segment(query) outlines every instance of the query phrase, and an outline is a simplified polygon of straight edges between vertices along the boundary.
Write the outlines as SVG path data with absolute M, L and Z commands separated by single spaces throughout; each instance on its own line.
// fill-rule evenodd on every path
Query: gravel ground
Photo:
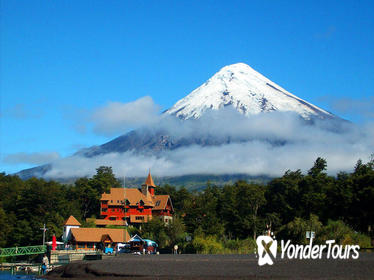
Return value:
M 63 267 L 56 268 L 47 275 L 47 279 L 59 279 L 63 278 L 84 279 L 94 278 L 105 279 L 215 279 L 374 279 L 374 253 L 360 253 L 359 259 L 337 260 L 326 259 L 316 260 L 299 260 L 277 259 L 274 265 L 258 266 L 256 255 L 140 255 L 122 255 L 98 261 L 82 261 L 72 263 Z

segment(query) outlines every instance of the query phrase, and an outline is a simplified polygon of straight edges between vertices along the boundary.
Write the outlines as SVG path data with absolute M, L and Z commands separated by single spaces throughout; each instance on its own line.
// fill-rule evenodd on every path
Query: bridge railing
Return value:
M 0 248 L 0 257 L 16 256 L 25 255 L 43 254 L 43 253 L 47 252 L 47 247 L 44 245 L 40 245 L 36 246 L 18 247 L 4 248 Z

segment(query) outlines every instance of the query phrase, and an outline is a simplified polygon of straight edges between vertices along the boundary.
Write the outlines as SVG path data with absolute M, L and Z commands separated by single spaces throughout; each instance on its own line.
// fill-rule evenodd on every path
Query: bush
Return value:
M 204 254 L 217 254 L 222 253 L 224 252 L 222 243 L 219 242 L 215 236 L 210 236 L 206 237 L 200 236 L 196 236 L 193 241 L 192 244 L 195 249 L 197 253 Z
M 224 244 L 225 250 L 226 248 L 229 252 L 233 252 L 238 253 L 241 246 L 241 240 L 236 239 L 234 240 L 227 240 Z
M 197 235 L 194 239 L 190 247 L 189 248 L 189 252 L 193 253 L 194 252 L 202 254 L 250 254 L 254 253 L 256 245 L 255 241 L 251 238 L 246 239 L 242 240 L 238 239 L 230 239 L 225 241 L 221 241 L 215 236 L 209 236 Z
M 255 240 L 251 238 L 246 238 L 248 239 L 240 240 L 240 245 L 241 245 L 239 249 L 239 254 L 250 254 L 255 252 L 256 245 L 256 241 Z
M 248 239 L 238 240 L 240 239 L 232 240 L 228 240 L 224 242 L 224 253 L 229 254 L 250 254 L 255 252 L 256 244 L 253 238 L 246 238 Z
M 327 225 L 323 227 L 317 236 L 316 241 L 319 243 L 323 243 L 327 240 L 335 240 L 336 244 L 347 245 L 353 245 L 358 244 L 360 247 L 365 248 L 371 247 L 370 237 L 356 232 L 342 221 L 333 221 L 329 220 Z
M 293 243 L 302 244 L 306 244 L 310 242 L 306 238 L 306 231 L 312 231 L 316 232 L 317 238 L 323 224 L 319 221 L 318 216 L 311 214 L 309 220 L 305 220 L 299 217 L 297 217 L 292 221 L 282 227 L 277 235 L 281 239 L 286 240 L 290 239 Z

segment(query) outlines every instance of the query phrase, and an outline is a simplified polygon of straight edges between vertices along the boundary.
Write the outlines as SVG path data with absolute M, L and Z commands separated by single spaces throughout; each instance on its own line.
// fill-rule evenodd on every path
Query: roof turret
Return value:
M 155 185 L 152 177 L 150 172 L 150 170 L 147 178 L 144 184 L 142 185 L 145 185 L 149 187 L 156 187 L 156 185 Z

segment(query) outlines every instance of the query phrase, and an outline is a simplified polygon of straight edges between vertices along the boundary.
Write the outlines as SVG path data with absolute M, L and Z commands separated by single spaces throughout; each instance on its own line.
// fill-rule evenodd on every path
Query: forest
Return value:
M 374 219 L 374 158 L 366 163 L 358 160 L 351 173 L 341 172 L 332 177 L 327 174 L 327 161 L 322 158 L 317 158 L 313 165 L 305 175 L 299 170 L 285 172 L 283 176 L 273 179 L 266 185 L 240 181 L 222 186 L 216 186 L 208 183 L 203 191 L 189 191 L 183 187 L 177 187 L 165 184 L 156 188 L 156 194 L 170 194 L 175 212 L 174 221 L 169 225 L 165 225 L 157 218 L 139 228 L 128 227 L 130 234 L 139 233 L 142 237 L 152 239 L 158 243 L 161 250 L 168 250 L 177 243 L 184 253 L 253 253 L 256 236 L 263 234 L 269 226 L 277 239 L 291 240 L 298 243 L 306 243 L 305 232 L 311 230 L 316 232 L 315 242 L 323 242 L 329 239 L 334 239 L 341 244 L 358 244 L 363 248 L 372 247 Z M 9 247 L 42 244 L 42 233 L 40 229 L 45 222 L 47 229 L 47 240 L 51 239 L 52 234 L 56 234 L 58 240 L 62 233 L 64 221 L 72 214 L 85 226 L 93 226 L 85 219 L 100 216 L 99 200 L 102 193 L 112 187 L 121 187 L 121 183 L 114 175 L 111 167 L 102 166 L 97 169 L 95 175 L 90 178 L 79 178 L 71 185 L 34 178 L 23 181 L 18 176 L 0 173 L 0 247 Z

